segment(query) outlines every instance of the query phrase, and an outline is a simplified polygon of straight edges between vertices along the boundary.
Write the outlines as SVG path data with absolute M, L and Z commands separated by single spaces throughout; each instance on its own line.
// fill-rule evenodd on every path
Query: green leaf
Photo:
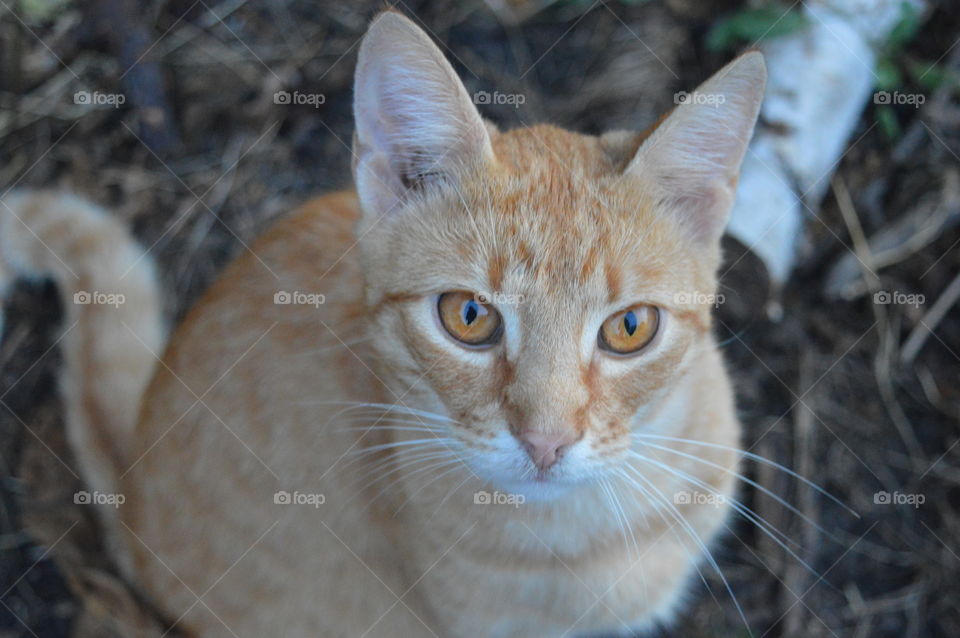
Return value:
M 37 24 L 54 19 L 67 7 L 67 0 L 21 0 L 19 7 L 20 13 L 28 24 Z
M 931 91 L 935 90 L 946 82 L 955 86 L 960 85 L 960 78 L 941 65 L 927 61 L 912 60 L 907 63 L 908 72 L 915 82 L 926 90 Z
M 892 90 L 897 89 L 903 86 L 903 78 L 899 68 L 891 58 L 884 57 L 878 60 L 875 72 L 877 78 L 876 83 L 877 88 L 884 90 Z
M 915 38 L 920 28 L 921 24 L 919 11 L 911 4 L 904 2 L 901 5 L 901 17 L 890 33 L 887 44 L 888 49 L 891 53 L 899 50 Z
M 893 141 L 899 137 L 901 132 L 901 128 L 895 112 L 892 106 L 886 105 L 879 105 L 875 110 L 875 117 L 885 138 L 889 141 Z
M 709 50 L 719 52 L 732 49 L 741 42 L 756 43 L 763 40 L 791 33 L 803 27 L 806 23 L 804 16 L 797 10 L 777 4 L 772 4 L 761 8 L 740 10 L 714 24 L 707 35 L 706 45 Z

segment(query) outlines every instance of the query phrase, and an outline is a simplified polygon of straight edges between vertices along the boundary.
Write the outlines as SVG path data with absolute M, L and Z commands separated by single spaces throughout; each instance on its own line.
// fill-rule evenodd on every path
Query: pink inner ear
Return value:
M 442 176 L 454 174 L 461 166 L 492 157 L 492 149 L 485 124 L 455 72 L 438 48 L 422 30 L 408 19 L 396 13 L 384 13 L 375 20 L 361 43 L 355 80 L 354 107 L 358 145 L 357 180 L 359 194 L 365 213 L 381 215 L 395 200 L 387 195 L 402 198 L 406 192 Z
M 718 181 L 705 182 L 697 191 L 680 194 L 670 201 L 679 211 L 682 216 L 683 225 L 689 229 L 696 240 L 706 242 L 717 241 L 722 234 L 733 199 L 735 189 Z
M 382 153 L 367 153 L 364 161 L 358 163 L 355 176 L 358 193 L 365 210 L 376 211 L 377 218 L 390 214 L 400 206 L 405 190 L 396 173 L 391 166 L 388 156 Z

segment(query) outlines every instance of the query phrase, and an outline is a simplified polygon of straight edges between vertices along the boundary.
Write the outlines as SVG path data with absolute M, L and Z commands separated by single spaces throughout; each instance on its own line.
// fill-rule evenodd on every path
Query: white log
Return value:
M 876 52 L 903 16 L 903 0 L 828 0 L 802 3 L 807 24 L 800 31 L 762 43 L 768 67 L 768 85 L 760 120 L 743 165 L 736 201 L 727 231 L 755 252 L 764 262 L 775 286 L 783 285 L 794 265 L 798 238 L 802 235 L 805 216 L 817 210 L 834 171 L 843 156 L 862 111 L 874 95 Z M 923 9 L 923 0 L 909 0 L 918 11 Z

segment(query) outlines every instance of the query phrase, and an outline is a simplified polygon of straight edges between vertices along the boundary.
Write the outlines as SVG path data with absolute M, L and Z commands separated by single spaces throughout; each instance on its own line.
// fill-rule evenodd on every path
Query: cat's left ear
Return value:
M 654 189 L 660 201 L 677 212 L 696 240 L 707 243 L 716 242 L 722 233 L 733 205 L 740 166 L 752 134 L 764 93 L 766 70 L 762 54 L 751 51 L 728 64 L 690 94 L 677 93 L 683 100 L 641 145 L 625 172 L 643 180 Z
M 364 37 L 360 48 L 355 79 L 354 112 L 356 128 L 354 143 L 356 185 L 364 214 L 378 219 L 401 203 L 410 192 L 436 180 L 453 180 L 461 170 L 493 158 L 490 133 L 462 83 L 439 49 L 417 25 L 397 12 L 386 11 L 376 17 Z

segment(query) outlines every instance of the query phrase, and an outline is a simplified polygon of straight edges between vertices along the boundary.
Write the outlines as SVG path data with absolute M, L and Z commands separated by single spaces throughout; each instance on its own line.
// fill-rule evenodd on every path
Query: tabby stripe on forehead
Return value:
M 579 274 L 579 284 L 584 284 L 594 271 L 598 261 L 598 254 L 601 249 L 599 242 L 594 242 L 590 247 L 581 267 L 581 270 Z
M 608 301 L 611 303 L 620 297 L 621 289 L 622 277 L 620 269 L 606 261 L 604 265 L 605 276 L 608 289 Z
M 502 252 L 490 257 L 488 265 L 488 278 L 489 284 L 492 290 L 499 290 L 502 286 L 505 272 L 507 265 L 507 257 Z

